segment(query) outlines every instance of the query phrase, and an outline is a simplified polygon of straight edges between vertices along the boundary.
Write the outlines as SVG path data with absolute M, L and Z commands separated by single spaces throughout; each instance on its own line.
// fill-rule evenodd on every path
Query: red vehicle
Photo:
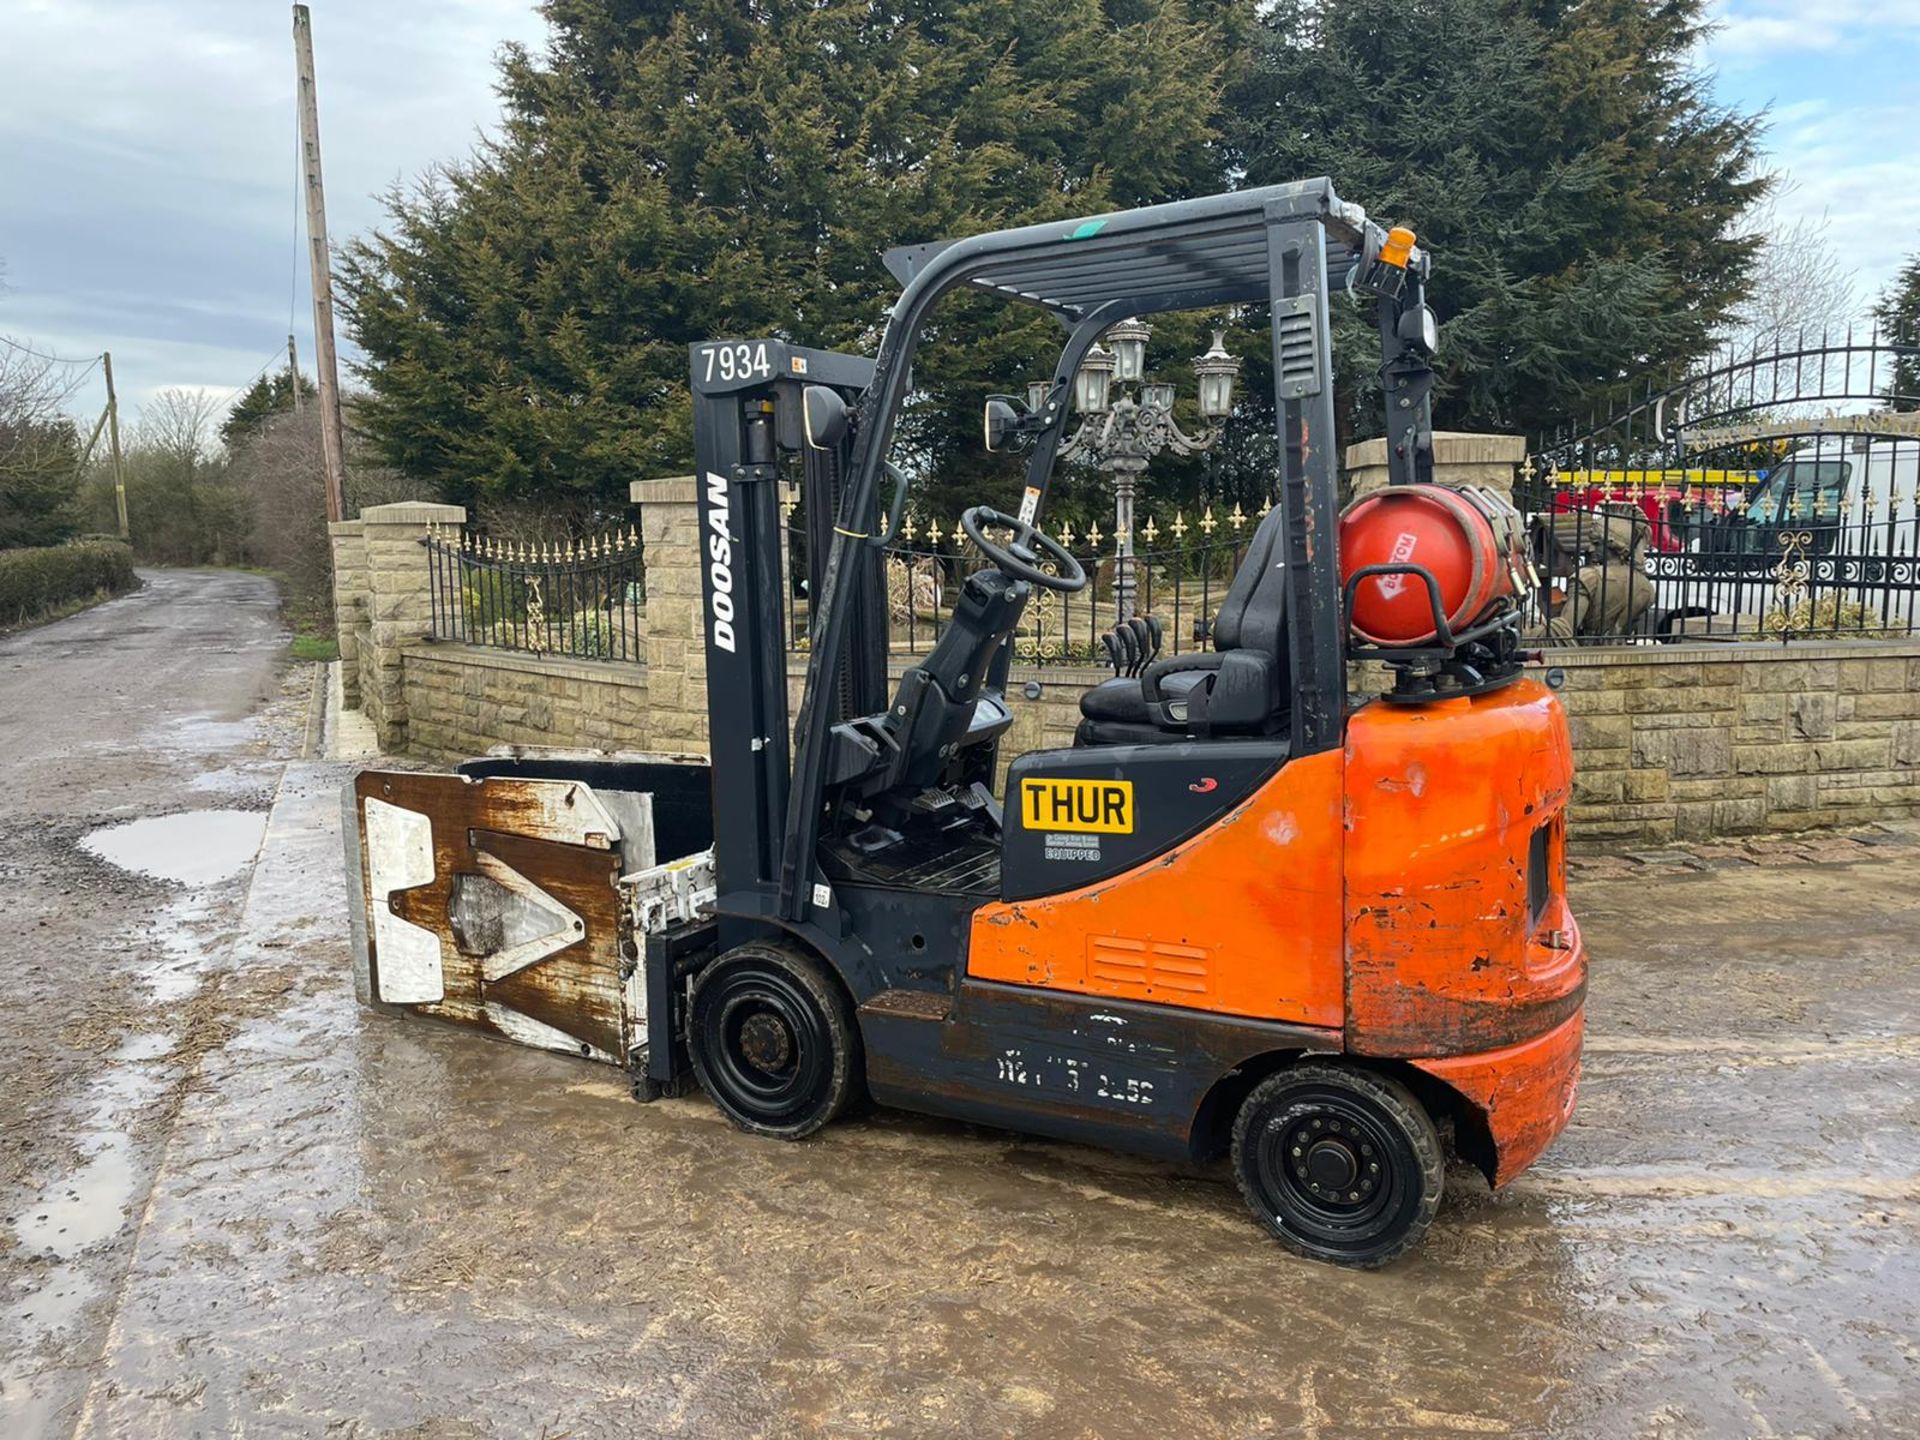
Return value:
M 1706 515 L 1723 513 L 1733 503 L 1743 501 L 1764 478 L 1760 473 L 1742 470 L 1705 469 L 1635 470 L 1566 470 L 1554 476 L 1553 514 L 1598 510 L 1604 505 L 1632 504 L 1643 512 L 1649 523 L 1649 548 L 1656 552 L 1683 553 L 1688 547 L 1691 527 Z

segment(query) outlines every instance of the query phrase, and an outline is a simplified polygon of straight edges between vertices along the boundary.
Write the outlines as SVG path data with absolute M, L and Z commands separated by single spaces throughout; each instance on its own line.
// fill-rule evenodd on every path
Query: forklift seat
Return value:
M 1269 734 L 1283 727 L 1291 685 L 1287 649 L 1286 584 L 1281 510 L 1276 507 L 1267 514 L 1255 531 L 1213 626 L 1214 651 L 1172 656 L 1152 662 L 1138 679 L 1118 676 L 1083 693 L 1079 704 L 1083 716 L 1074 741 L 1079 746 L 1154 743 L 1223 734 L 1236 736 Z

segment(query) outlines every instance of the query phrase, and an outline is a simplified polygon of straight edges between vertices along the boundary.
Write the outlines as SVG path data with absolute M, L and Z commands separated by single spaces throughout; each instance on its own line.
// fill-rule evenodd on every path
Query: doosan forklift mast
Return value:
M 1578 1077 L 1586 960 L 1561 882 L 1572 754 L 1559 701 L 1523 672 L 1518 623 L 1528 581 L 1518 519 L 1501 497 L 1431 484 L 1429 258 L 1407 230 L 1385 228 L 1314 180 L 913 247 L 886 257 L 903 286 L 872 362 L 761 340 L 711 341 L 690 350 L 711 768 L 661 756 L 606 760 L 522 754 L 473 763 L 459 779 L 369 772 L 356 783 L 368 915 L 362 994 L 627 1063 L 642 1099 L 698 1084 L 741 1129 L 793 1140 L 814 1133 L 865 1092 L 881 1103 L 1191 1162 L 1227 1153 L 1254 1217 L 1289 1249 L 1349 1266 L 1385 1264 L 1425 1232 L 1443 1190 L 1440 1130 L 1497 1185 L 1528 1166 L 1567 1122 Z M 1270 316 L 1278 458 L 1273 500 L 1215 617 L 1210 652 L 1159 657 L 1084 694 L 1075 745 L 1016 756 L 996 791 L 1013 635 L 1035 590 L 1077 591 L 1086 572 L 1038 523 L 1082 360 L 1107 328 L 1130 316 L 1260 306 Z M 882 556 L 910 502 L 911 481 L 887 459 L 921 333 L 938 300 L 961 286 L 1050 311 L 1066 332 L 1045 401 L 1024 414 L 997 396 L 999 429 L 1027 452 L 1018 512 L 973 506 L 961 523 L 988 566 L 967 575 L 934 647 L 890 675 Z M 1392 487 L 1341 518 L 1337 508 L 1330 305 L 1347 294 L 1376 310 Z M 806 473 L 806 684 L 796 723 L 789 716 L 778 481 L 797 453 Z M 552 996 L 514 990 L 544 925 L 549 968 L 599 944 L 603 960 L 566 978 L 566 995 L 597 994 L 598 1030 Z M 403 926 L 439 934 L 444 977 L 387 992 L 388 957 L 428 943 Z M 1384 660 L 1394 687 L 1364 703 L 1347 695 L 1349 657 Z M 522 839 L 537 823 L 552 843 L 539 853 L 487 828 L 507 808 Z M 592 910 L 611 870 L 627 903 L 616 918 Z M 527 890 L 560 899 L 528 921 Z

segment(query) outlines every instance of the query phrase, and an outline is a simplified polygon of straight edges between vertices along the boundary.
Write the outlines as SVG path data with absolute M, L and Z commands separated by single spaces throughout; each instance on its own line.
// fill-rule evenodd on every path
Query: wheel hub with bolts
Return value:
M 739 1044 L 743 1057 L 758 1069 L 769 1074 L 780 1071 L 791 1061 L 794 1048 L 793 1033 L 778 1016 L 770 1013 L 759 1013 L 748 1017 L 741 1025 Z
M 703 1088 L 736 1125 L 754 1132 L 796 1139 L 812 1133 L 844 1109 L 856 1092 L 861 1071 L 859 1040 L 851 1003 L 837 980 L 812 955 L 782 946 L 749 942 L 715 959 L 698 973 L 690 1000 L 687 1042 L 694 1070 Z
M 1334 1198 L 1360 1181 L 1360 1168 L 1355 1150 L 1338 1139 L 1321 1139 L 1310 1143 L 1305 1150 L 1304 1163 L 1297 1167 L 1299 1177 L 1306 1180 L 1311 1191 L 1326 1198 Z
M 1249 1206 L 1273 1234 L 1291 1249 L 1314 1258 L 1365 1267 L 1384 1263 L 1416 1241 L 1436 1211 L 1443 1182 L 1439 1144 L 1430 1117 L 1406 1089 L 1388 1077 L 1343 1065 L 1307 1062 L 1269 1077 L 1250 1094 L 1235 1125 L 1233 1161 Z

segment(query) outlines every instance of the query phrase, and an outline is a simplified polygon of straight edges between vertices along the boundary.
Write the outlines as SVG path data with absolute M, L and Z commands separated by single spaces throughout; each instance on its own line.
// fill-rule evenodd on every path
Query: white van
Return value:
M 1801 599 L 1836 596 L 1886 625 L 1912 625 L 1920 582 L 1920 435 L 1834 432 L 1805 440 L 1767 472 L 1750 494 L 1718 514 L 1694 513 L 1684 526 L 1685 544 L 1679 553 L 1649 556 L 1648 568 L 1658 591 L 1657 609 L 1671 628 L 1698 634 L 1747 629 L 1745 618 L 1763 616 L 1783 603 L 1782 574 L 1793 580 L 1801 563 L 1807 567 Z

